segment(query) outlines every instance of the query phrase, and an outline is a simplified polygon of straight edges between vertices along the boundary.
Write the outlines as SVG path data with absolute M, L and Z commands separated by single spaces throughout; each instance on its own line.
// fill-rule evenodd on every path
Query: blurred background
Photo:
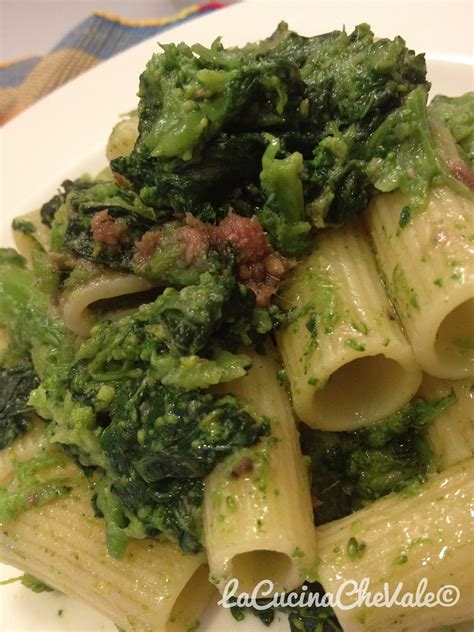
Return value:
M 0 0 L 0 60 L 4 61 L 34 55 L 41 55 L 47 52 L 72 28 L 96 10 L 100 10 L 133 20 L 167 17 L 177 13 L 181 10 L 194 4 L 203 4 L 205 0 L 126 0 Z

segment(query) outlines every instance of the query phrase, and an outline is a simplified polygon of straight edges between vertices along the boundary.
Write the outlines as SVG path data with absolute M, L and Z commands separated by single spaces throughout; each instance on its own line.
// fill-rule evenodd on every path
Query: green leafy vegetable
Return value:
M 55 590 L 37 578 L 31 575 L 27 574 L 23 574 L 23 575 L 5 580 L 0 582 L 0 586 L 10 584 L 18 581 L 26 588 L 36 593 L 47 592 L 51 592 Z
M 30 362 L 23 361 L 10 368 L 0 368 L 0 451 L 9 446 L 16 438 L 28 430 L 31 424 L 26 414 L 34 410 L 28 404 L 28 399 L 32 390 L 38 386 L 39 381 Z
M 14 219 L 12 223 L 12 229 L 15 231 L 20 232 L 26 235 L 30 235 L 36 233 L 36 226 L 31 222 L 26 220 L 20 219 Z
M 248 132 L 240 134 L 223 132 L 206 147 L 206 152 L 189 160 L 154 158 L 135 150 L 130 156 L 117 158 L 110 163 L 113 171 L 128 179 L 139 193 L 144 203 L 160 209 L 169 209 L 173 214 L 178 216 L 187 211 L 207 222 L 214 222 L 225 217 L 231 206 L 243 215 L 251 215 L 258 202 L 262 200 L 261 193 L 256 185 L 261 167 L 261 158 L 266 147 L 264 135 L 260 132 Z
M 65 329 L 61 321 L 52 316 L 48 297 L 36 286 L 33 273 L 24 267 L 24 260 L 16 253 L 8 249 L 0 249 L 0 326 L 4 327 L 7 333 L 11 348 L 21 356 L 31 351 L 34 345 L 37 349 L 42 346 L 58 348 L 63 340 Z
M 204 478 L 221 459 L 237 450 L 252 445 L 269 430 L 267 422 L 251 414 L 233 396 L 217 397 L 195 389 L 244 375 L 250 364 L 249 359 L 218 347 L 221 326 L 226 331 L 221 340 L 228 339 L 232 330 L 235 343 L 242 336 L 259 335 L 273 326 L 270 316 L 266 320 L 255 313 L 255 296 L 249 292 L 250 301 L 242 301 L 238 320 L 232 312 L 226 327 L 226 312 L 241 290 L 233 277 L 202 275 L 199 284 L 179 291 L 169 287 L 154 303 L 143 306 L 133 315 L 112 323 L 106 321 L 97 326 L 77 350 L 52 314 L 48 314 L 48 300 L 33 285 L 33 274 L 20 266 L 14 271 L 22 276 L 13 283 L 13 266 L 6 266 L 0 303 L 14 316 L 16 325 L 25 323 L 21 338 L 24 349 L 32 352 L 40 369 L 41 383 L 31 394 L 29 403 L 43 418 L 51 420 L 48 431 L 52 441 L 63 445 L 82 467 L 98 469 L 101 479 L 97 492 L 97 506 L 108 522 L 110 551 L 119 557 L 130 537 L 165 536 L 178 540 L 185 551 L 194 552 L 201 548 L 201 510 Z M 58 456 L 45 454 L 27 463 L 16 464 L 16 484 L 0 489 L 0 520 L 6 522 L 33 506 L 38 506 L 68 492 L 68 485 L 60 478 L 43 480 L 42 471 L 59 464 Z M 38 332 L 41 325 L 50 327 L 48 331 Z
M 304 202 L 303 187 L 301 179 L 303 166 L 303 157 L 301 153 L 295 152 L 285 157 L 279 158 L 277 156 L 280 149 L 280 143 L 274 136 L 268 135 L 269 144 L 262 158 L 262 170 L 260 174 L 261 185 L 267 196 L 265 205 L 258 215 L 263 226 L 267 229 L 279 251 L 290 256 L 300 254 L 311 245 L 308 236 L 310 225 L 306 220 Z
M 448 97 L 440 95 L 436 96 L 431 102 L 429 108 L 429 112 L 432 117 L 448 128 L 456 142 L 460 146 L 467 163 L 474 169 L 474 93 L 472 91 L 458 97 Z
M 265 420 L 258 421 L 231 396 L 216 397 L 195 391 L 184 391 L 170 387 L 157 388 L 145 380 L 137 388 L 134 384 L 129 392 L 123 390 L 119 393 L 110 411 L 110 421 L 101 436 L 101 445 L 108 459 L 107 479 L 111 487 L 105 493 L 112 493 L 121 503 L 112 516 L 103 511 L 108 520 L 109 550 L 118 554 L 126 542 L 123 538 L 131 533 L 136 537 L 138 524 L 142 529 L 143 537 L 161 534 L 178 541 L 184 551 L 194 553 L 202 549 L 201 507 L 204 491 L 204 478 L 218 462 L 236 450 L 256 443 L 262 434 L 267 434 L 269 429 Z M 97 502 L 99 508 L 104 507 L 103 492 L 99 491 Z M 130 522 L 134 530 L 130 532 Z
M 163 46 L 163 53 L 153 55 L 140 79 L 139 134 L 137 149 L 143 152 L 148 151 L 152 157 L 179 157 L 187 161 L 198 152 L 224 128 L 235 127 L 259 128 L 263 125 L 277 127 L 287 123 L 290 116 L 295 114 L 295 105 L 292 98 L 294 93 L 298 94 L 301 84 L 296 68 L 286 60 L 253 49 L 233 49 L 226 51 L 217 39 L 209 49 L 201 45 L 190 47 L 184 44 Z M 245 121 L 239 116 L 245 111 Z
M 426 104 L 427 100 L 427 90 L 420 86 L 407 96 L 405 104 L 386 118 L 368 141 L 366 150 L 369 157 L 368 172 L 371 180 L 376 188 L 381 192 L 400 191 L 408 198 L 408 209 L 415 210 L 422 208 L 426 201 L 430 187 L 443 184 L 451 186 L 463 195 L 471 196 L 470 189 L 453 175 L 440 150 L 445 151 L 446 136 L 451 137 L 446 129 L 442 135 L 431 126 Z
M 53 500 L 69 493 L 70 489 L 64 476 L 55 476 L 56 470 L 65 465 L 65 457 L 60 453 L 53 453 L 45 452 L 25 462 L 14 461 L 15 476 L 5 484 L 0 487 L 0 523 L 5 524 L 13 520 L 22 513 L 34 507 L 40 507 Z M 46 475 L 52 471 L 53 475 L 50 477 Z
M 351 35 L 342 30 L 306 39 L 281 27 L 270 41 L 243 48 L 224 49 L 218 40 L 208 49 L 199 45 L 189 47 L 183 44 L 165 46 L 163 54 L 153 56 L 140 79 L 139 136 L 131 155 L 112 160 L 112 169 L 130 181 L 143 201 L 157 209 L 168 209 L 175 214 L 189 211 L 207 221 L 215 221 L 227 214 L 230 207 L 247 216 L 257 209 L 259 217 L 277 247 L 286 255 L 301 255 L 308 249 L 310 225 L 339 224 L 363 211 L 374 190 L 366 167 L 371 158 L 365 150 L 368 138 L 389 114 L 397 110 L 416 86 L 426 85 L 424 58 L 407 48 L 402 38 L 375 40 L 368 25 L 359 25 Z
M 355 432 L 342 432 L 338 433 L 314 431 L 302 427 L 302 445 L 303 453 L 311 456 L 312 490 L 315 501 L 315 518 L 317 525 L 339 518 L 392 491 L 398 491 L 405 488 L 414 480 L 423 481 L 431 463 L 431 453 L 423 437 L 423 431 L 438 415 L 457 399 L 453 392 L 438 400 L 425 400 L 417 397 L 396 413 L 379 422 Z
M 277 613 L 280 612 L 285 613 L 288 617 L 290 632 L 342 632 L 342 628 L 338 622 L 332 608 L 325 606 L 320 606 L 314 605 L 310 606 L 276 607 L 270 607 L 264 608 L 264 606 L 269 604 L 269 600 L 261 599 L 258 602 L 260 609 L 253 607 L 242 607 L 236 606 L 231 609 L 231 613 L 237 621 L 242 621 L 247 614 L 251 614 L 261 620 L 264 625 L 270 626 L 273 622 Z M 320 601 L 323 597 L 324 591 L 320 584 L 306 582 L 300 590 L 300 596 L 307 600 L 309 595 L 316 595 Z
M 279 42 L 275 50 L 296 63 L 301 71 L 301 77 L 308 87 L 308 119 L 322 131 L 328 121 L 337 121 L 345 125 L 362 122 L 373 130 L 379 125 L 389 112 L 397 108 L 409 92 L 419 84 L 425 84 L 426 69 L 424 57 L 407 48 L 404 40 L 398 36 L 392 40 L 385 38 L 375 39 L 368 24 L 359 24 L 350 35 L 343 30 L 312 37 L 304 37 L 291 32 Z
M 133 242 L 139 240 L 144 233 L 155 225 L 155 212 L 141 203 L 140 199 L 131 192 L 121 188 L 113 182 L 98 182 L 81 180 L 72 182 L 63 182 L 63 202 L 59 211 L 65 215 L 62 241 L 58 238 L 54 241 L 54 230 L 59 214 L 54 215 L 53 226 L 53 247 L 57 250 L 63 249 L 83 258 L 121 270 L 132 270 Z M 119 241 L 113 249 L 108 248 L 94 240 L 91 224 L 94 215 L 102 211 L 113 221 L 122 222 L 124 239 Z

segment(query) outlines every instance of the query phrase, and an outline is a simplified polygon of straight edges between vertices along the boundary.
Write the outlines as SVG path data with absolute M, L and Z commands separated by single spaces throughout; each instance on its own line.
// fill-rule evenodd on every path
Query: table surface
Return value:
M 47 52 L 71 29 L 97 9 L 129 19 L 138 20 L 166 17 L 178 13 L 181 9 L 206 0 L 38 0 L 0 0 L 0 62 L 35 55 L 41 55 Z

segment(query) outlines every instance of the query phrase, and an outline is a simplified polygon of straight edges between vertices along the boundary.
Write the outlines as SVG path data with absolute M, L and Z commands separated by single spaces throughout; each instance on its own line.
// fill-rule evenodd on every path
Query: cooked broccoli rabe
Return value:
M 429 112 L 432 117 L 440 122 L 449 129 L 455 141 L 459 145 L 468 164 L 474 169 L 474 93 L 472 91 L 458 97 L 449 97 L 438 95 L 431 102 L 429 108 Z
M 361 24 L 351 33 L 337 31 L 309 38 L 293 33 L 283 24 L 269 40 L 245 47 L 225 49 L 218 39 L 210 46 L 167 45 L 150 59 L 139 81 L 138 136 L 132 151 L 111 160 L 111 167 L 121 187 L 108 183 L 93 185 L 82 180 L 74 194 L 75 184 L 65 183 L 65 192 L 56 196 L 42 208 L 43 221 L 53 227 L 53 246 L 117 269 L 126 270 L 179 285 L 193 284 L 206 267 L 177 264 L 177 244 L 166 244 L 147 265 L 135 265 L 133 245 L 150 229 L 182 221 L 185 211 L 204 221 L 216 224 L 232 211 L 245 216 L 257 215 L 275 247 L 285 256 L 299 257 L 311 248 L 311 228 L 339 225 L 362 212 L 377 191 L 400 191 L 408 196 L 408 213 L 422 207 L 432 186 L 447 184 L 470 196 L 472 185 L 472 155 L 470 94 L 455 100 L 439 97 L 428 110 L 425 57 L 412 52 L 401 37 L 376 39 L 367 24 Z M 123 227 L 123 238 L 111 249 L 92 240 L 91 214 L 104 210 L 117 235 Z M 461 148 L 453 160 L 455 142 Z
M 110 409 L 110 421 L 101 435 L 100 442 L 108 463 L 106 477 L 109 487 L 99 489 L 97 504 L 108 521 L 109 549 L 113 555 L 120 556 L 128 536 L 137 537 L 137 527 L 141 528 L 143 535 L 154 537 L 161 534 L 178 541 L 184 551 L 194 553 L 202 549 L 201 516 L 205 478 L 219 461 L 236 450 L 255 444 L 261 435 L 268 433 L 269 428 L 265 419 L 257 420 L 231 396 L 217 397 L 197 391 L 184 391 L 170 387 L 157 388 L 153 381 L 144 379 L 139 385 L 133 382 L 121 388 Z M 110 512 L 110 494 L 114 495 L 121 503 Z
M 291 32 L 277 45 L 276 50 L 296 63 L 307 86 L 307 122 L 314 135 L 313 158 L 306 161 L 305 197 L 308 215 L 313 225 L 339 224 L 363 211 L 374 191 L 367 171 L 367 164 L 371 158 L 365 147 L 366 141 L 388 115 L 402 105 L 407 95 L 418 85 L 426 85 L 426 68 L 423 55 L 417 55 L 406 47 L 404 40 L 400 36 L 392 40 L 385 38 L 376 39 L 367 24 L 361 24 L 350 35 L 343 31 L 336 31 L 320 36 L 306 38 Z
M 351 35 L 342 30 L 307 39 L 281 28 L 272 40 L 243 48 L 224 49 L 218 40 L 208 49 L 202 46 L 165 46 L 163 54 L 153 56 L 140 79 L 139 136 L 131 155 L 112 160 L 112 169 L 130 181 L 145 203 L 160 209 L 167 208 L 177 212 L 188 211 L 210 222 L 225 216 L 231 206 L 244 214 L 256 213 L 281 252 L 292 256 L 304 253 L 309 247 L 308 233 L 311 225 L 339 224 L 364 209 L 374 190 L 366 167 L 371 157 L 365 152 L 366 141 L 387 116 L 402 105 L 407 95 L 418 85 L 426 86 L 424 57 L 408 49 L 401 38 L 375 40 L 368 25 L 359 25 Z
M 300 70 L 301 77 L 307 86 L 308 102 L 308 121 L 311 126 L 316 126 L 319 134 L 323 134 L 325 126 L 331 120 L 345 126 L 361 122 L 373 131 L 384 119 L 388 113 L 399 107 L 408 93 L 418 85 L 427 85 L 424 55 L 418 55 L 406 47 L 405 41 L 399 35 L 392 40 L 385 38 L 375 38 L 368 24 L 359 24 L 350 35 L 345 31 L 336 31 L 307 38 L 290 31 L 274 48 L 277 53 L 294 62 Z
M 311 458 L 312 490 L 315 502 L 315 522 L 321 524 L 339 518 L 392 491 L 398 491 L 405 488 L 414 481 L 423 481 L 431 463 L 431 453 L 423 437 L 423 430 L 430 423 L 447 407 L 455 401 L 456 396 L 452 393 L 438 400 L 425 400 L 417 397 L 396 413 L 381 421 L 358 431 L 340 433 L 313 431 L 305 427 L 302 428 L 302 451 Z
M 142 204 L 138 196 L 112 182 L 96 182 L 86 177 L 75 181 L 65 181 L 62 185 L 62 189 L 52 200 L 42 207 L 41 213 L 44 222 L 51 221 L 53 250 L 69 252 L 73 255 L 121 270 L 132 270 L 133 243 L 155 224 L 156 214 L 154 210 Z M 94 215 L 101 211 L 106 211 L 113 221 L 122 221 L 127 231 L 127 240 L 117 242 L 113 252 L 94 241 L 92 232 L 91 221 Z M 53 215 L 49 214 L 53 209 Z
M 301 175 L 303 167 L 303 156 L 299 151 L 282 157 L 278 155 L 281 151 L 280 142 L 275 136 L 267 135 L 269 143 L 263 155 L 260 177 L 261 186 L 267 197 L 264 207 L 258 213 L 259 220 L 269 233 L 273 242 L 279 250 L 291 256 L 295 256 L 308 249 L 310 245 L 309 233 L 311 226 L 306 220 L 303 186 L 301 179 Z
M 4 525 L 13 520 L 23 512 L 36 507 L 40 507 L 49 502 L 69 493 L 70 489 L 67 478 L 62 474 L 62 469 L 66 463 L 66 458 L 59 452 L 49 452 L 45 451 L 25 462 L 14 461 L 15 476 L 0 485 L 0 523 Z
M 370 158 L 367 169 L 370 178 L 377 190 L 384 192 L 399 191 L 407 197 L 409 211 L 420 209 L 425 203 L 431 186 L 448 185 L 463 195 L 471 197 L 473 192 L 458 178 L 450 161 L 445 159 L 445 155 L 455 143 L 447 129 L 440 126 L 434 128 L 426 105 L 428 96 L 425 88 L 419 87 L 408 95 L 403 106 L 388 116 L 371 136 L 367 143 L 367 153 Z
M 12 253 L 0 251 L 0 260 L 8 261 L 1 267 L 0 316 L 13 316 L 14 327 L 22 332 L 18 343 L 24 353 L 30 350 L 42 382 L 30 395 L 28 404 L 49 422 L 48 431 L 51 441 L 61 445 L 89 474 L 95 471 L 98 478 L 96 508 L 106 518 L 110 551 L 117 556 L 122 555 L 130 537 L 167 537 L 178 541 L 185 551 L 195 552 L 201 549 L 201 513 L 204 479 L 217 463 L 236 450 L 251 446 L 270 430 L 268 422 L 250 412 L 232 396 L 217 396 L 198 390 L 243 376 L 250 366 L 249 357 L 228 351 L 269 331 L 275 323 L 274 310 L 255 309 L 255 295 L 238 284 L 233 276 L 204 274 L 197 285 L 178 290 L 168 287 L 155 302 L 141 306 L 134 314 L 113 322 L 106 321 L 93 328 L 89 337 L 79 345 L 68 334 L 50 311 L 47 298 L 34 285 L 34 277 Z M 38 490 L 34 507 L 68 491 L 65 481 L 54 480 L 46 485 L 37 484 L 35 471 L 49 465 L 43 461 L 18 465 L 19 486 L 0 489 L 0 518 L 6 522 L 29 508 L 28 488 Z M 8 401 L 6 412 L 13 416 L 24 412 L 24 401 L 34 384 L 16 394 L 19 404 Z M 40 326 L 50 328 L 40 335 Z
M 0 586 L 7 585 L 18 581 L 26 588 L 36 593 L 47 592 L 51 592 L 55 590 L 40 580 L 33 576 L 28 574 L 25 574 L 20 576 L 1 581 L 0 582 Z
M 298 114 L 298 108 L 304 86 L 296 67 L 286 59 L 263 50 L 248 48 L 226 50 L 217 39 L 209 49 L 196 43 L 192 48 L 183 43 L 163 46 L 163 53 L 153 55 L 140 78 L 139 97 L 139 138 L 136 146 L 137 150 L 152 157 L 177 158 L 188 160 L 203 151 L 207 143 L 213 140 L 223 130 L 250 131 L 264 129 L 277 129 L 295 125 Z
M 28 405 L 28 399 L 32 390 L 38 386 L 39 381 L 33 368 L 31 362 L 24 360 L 9 368 L 0 368 L 0 450 L 5 449 L 18 437 L 28 430 L 31 424 L 27 414 L 32 411 L 32 407 Z
M 132 182 L 145 202 L 157 208 L 171 208 L 176 212 L 189 211 L 208 222 L 226 216 L 230 205 L 241 211 L 248 209 L 251 215 L 261 195 L 257 188 L 262 156 L 267 144 L 263 132 L 297 130 L 303 114 L 299 111 L 305 88 L 297 67 L 287 59 L 265 48 L 224 49 L 218 40 L 208 49 L 200 45 L 190 47 L 184 44 L 163 46 L 163 54 L 153 56 L 140 79 L 139 137 L 131 156 L 114 160 L 111 167 Z
M 52 249 L 122 272 L 132 272 L 138 275 L 179 286 L 191 285 L 199 282 L 199 275 L 209 269 L 231 269 L 232 261 L 220 255 L 212 249 L 188 261 L 185 256 L 185 242 L 180 239 L 179 229 L 183 227 L 183 220 L 166 221 L 170 214 L 166 212 L 161 213 L 143 204 L 137 195 L 113 182 L 95 181 L 84 177 L 73 182 L 63 181 L 61 191 L 42 208 L 43 222 L 52 222 Z M 140 244 L 148 255 L 140 258 Z M 48 213 L 55 208 L 53 215 Z M 43 212 L 46 207 L 48 214 Z
M 0 327 L 4 327 L 8 336 L 9 343 L 8 354 L 23 357 L 31 351 L 34 343 L 35 348 L 38 352 L 42 347 L 57 348 L 61 343 L 63 339 L 65 328 L 61 321 L 52 315 L 48 296 L 36 286 L 33 273 L 27 269 L 25 260 L 12 249 L 0 249 Z M 34 361 L 36 371 L 40 373 L 39 368 Z
M 181 214 L 187 210 L 204 221 L 214 222 L 226 216 L 230 207 L 245 215 L 252 215 L 263 199 L 258 183 L 262 157 L 267 145 L 264 134 L 258 131 L 252 131 L 239 134 L 223 132 L 208 145 L 204 153 L 187 160 L 179 158 L 154 158 L 135 149 L 130 156 L 117 158 L 111 162 L 111 168 L 131 182 L 145 204 L 158 208 L 171 210 L 175 214 Z

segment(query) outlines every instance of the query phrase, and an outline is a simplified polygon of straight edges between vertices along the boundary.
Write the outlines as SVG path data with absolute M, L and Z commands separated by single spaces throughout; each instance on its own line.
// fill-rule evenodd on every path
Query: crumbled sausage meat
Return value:
M 135 249 L 134 259 L 135 263 L 141 264 L 146 262 L 162 244 L 162 240 L 161 231 L 157 230 L 150 230 L 143 234 L 140 241 L 135 242 L 136 251 Z
M 128 232 L 128 228 L 125 220 L 119 219 L 115 219 L 109 214 L 107 210 L 103 210 L 94 214 L 91 221 L 91 227 L 94 241 L 98 243 L 102 243 L 112 247 L 118 245 L 124 238 Z
M 224 220 L 220 222 L 215 231 L 215 242 L 218 249 L 220 250 L 224 248 L 226 244 L 230 244 L 238 253 L 240 262 L 255 262 L 263 258 L 271 249 L 269 241 L 260 223 L 256 217 L 249 218 L 241 216 L 231 211 Z

